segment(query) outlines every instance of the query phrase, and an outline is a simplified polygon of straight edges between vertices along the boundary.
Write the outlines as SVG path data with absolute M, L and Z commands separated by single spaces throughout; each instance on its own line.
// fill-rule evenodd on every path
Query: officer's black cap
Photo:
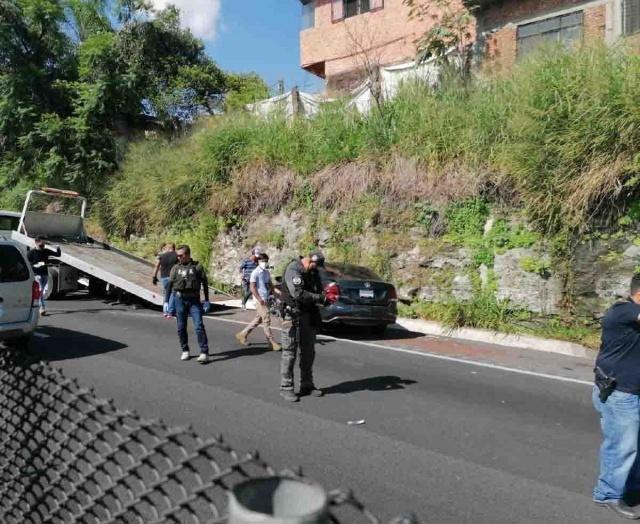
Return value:
M 323 253 L 319 251 L 316 251 L 309 254 L 309 257 L 312 262 L 314 262 L 319 266 L 323 266 L 325 261 L 325 257 Z

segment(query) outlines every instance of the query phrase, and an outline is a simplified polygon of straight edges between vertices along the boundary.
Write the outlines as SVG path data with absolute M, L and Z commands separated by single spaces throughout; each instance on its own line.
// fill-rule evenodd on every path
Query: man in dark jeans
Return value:
M 163 246 L 163 250 L 158 256 L 158 260 L 154 269 L 154 273 L 152 281 L 154 286 L 158 284 L 158 272 L 160 272 L 160 279 L 163 289 L 163 293 L 166 293 L 166 289 L 168 284 L 171 270 L 178 260 L 174 243 L 168 243 Z M 169 318 L 175 315 L 175 300 L 172 293 L 168 302 L 168 307 L 163 311 L 165 318 Z
M 640 519 L 640 512 L 628 505 L 627 501 L 640 495 L 640 457 L 638 453 L 638 444 L 640 425 L 640 275 L 635 275 L 631 281 L 629 297 L 614 304 L 606 313 L 602 322 L 602 343 L 596 362 L 596 385 L 593 390 L 593 404 L 599 414 L 603 439 L 600 449 L 600 472 L 597 483 L 593 491 L 593 499 L 596 504 L 610 509 L 625 519 Z
M 258 257 L 261 253 L 261 248 L 255 247 L 252 251 L 250 256 L 244 259 L 241 264 L 239 270 L 240 270 L 242 291 L 242 309 L 246 309 L 246 303 L 252 295 L 250 287 L 250 277 L 252 273 L 258 266 Z
M 208 281 L 205 270 L 200 264 L 191 258 L 189 245 L 181 245 L 177 251 L 178 263 L 171 270 L 168 284 L 165 293 L 165 309 L 168 305 L 172 291 L 175 297 L 175 301 L 178 335 L 182 352 L 181 360 L 185 361 L 190 359 L 190 352 L 188 344 L 187 325 L 188 316 L 191 316 L 195 329 L 200 350 L 200 354 L 197 361 L 202 364 L 207 363 L 209 350 L 207 336 L 203 321 L 203 314 L 210 310 Z M 204 293 L 204 304 L 200 299 L 200 291 L 201 287 Z
M 48 285 L 48 266 L 50 257 L 58 257 L 62 254 L 59 246 L 55 252 L 45 247 L 45 238 L 39 235 L 35 240 L 36 247 L 28 252 L 27 257 L 33 268 L 35 278 L 39 285 L 40 291 L 39 305 L 40 313 L 43 317 L 47 315 L 45 300 L 45 296 Z

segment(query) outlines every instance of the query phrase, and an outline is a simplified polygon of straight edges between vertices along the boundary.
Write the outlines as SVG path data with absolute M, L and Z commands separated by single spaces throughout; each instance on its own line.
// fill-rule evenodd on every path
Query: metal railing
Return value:
M 276 475 L 301 479 L 300 471 L 277 472 L 259 457 L 259 453 L 237 453 L 222 437 L 206 438 L 199 436 L 191 427 L 169 427 L 161 420 L 145 420 L 136 413 L 118 409 L 112 401 L 98 398 L 92 390 L 65 376 L 48 364 L 30 357 L 0 349 L 0 495 L 0 522 L 8 524 L 37 523 L 128 524 L 174 523 L 178 524 L 227 523 L 228 492 L 244 480 Z M 381 523 L 351 492 L 335 490 L 328 493 L 330 523 Z M 415 518 L 409 515 L 394 519 L 395 524 L 415 524 Z

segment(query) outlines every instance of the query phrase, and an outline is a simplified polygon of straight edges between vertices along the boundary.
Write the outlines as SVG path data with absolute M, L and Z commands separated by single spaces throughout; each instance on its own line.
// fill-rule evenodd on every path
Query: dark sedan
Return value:
M 327 263 L 324 267 L 318 268 L 325 293 L 332 301 L 331 305 L 319 308 L 324 326 L 342 325 L 361 326 L 369 327 L 380 334 L 385 330 L 386 326 L 395 322 L 397 315 L 397 295 L 395 287 L 391 284 L 386 282 L 373 271 L 365 267 L 347 264 Z

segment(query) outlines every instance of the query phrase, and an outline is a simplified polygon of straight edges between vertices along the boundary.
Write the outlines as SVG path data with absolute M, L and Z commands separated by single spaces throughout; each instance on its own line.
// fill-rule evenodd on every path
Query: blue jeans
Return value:
M 175 315 L 175 297 L 174 293 L 171 293 L 168 304 L 168 313 L 171 315 Z M 169 277 L 162 277 L 159 279 L 162 285 L 163 289 L 163 297 L 166 292 L 167 287 L 170 279 Z
M 200 353 L 209 354 L 207 334 L 204 327 L 203 318 L 203 312 L 199 297 L 186 297 L 175 295 L 175 303 L 178 335 L 182 351 L 189 351 L 187 329 L 187 320 L 190 315 L 193 322 L 197 337 Z
M 38 282 L 40 291 L 39 301 L 39 305 L 40 309 L 45 309 L 45 294 L 47 290 L 48 280 L 48 275 L 35 275 L 35 280 Z
M 638 446 L 640 423 L 640 396 L 614 390 L 605 403 L 601 402 L 598 396 L 598 389 L 594 386 L 592 398 L 595 409 L 599 412 L 603 439 L 600 449 L 600 473 L 596 486 L 593 491 L 593 497 L 594 501 L 621 500 L 628 492 L 640 490 L 640 464 L 638 464 Z

